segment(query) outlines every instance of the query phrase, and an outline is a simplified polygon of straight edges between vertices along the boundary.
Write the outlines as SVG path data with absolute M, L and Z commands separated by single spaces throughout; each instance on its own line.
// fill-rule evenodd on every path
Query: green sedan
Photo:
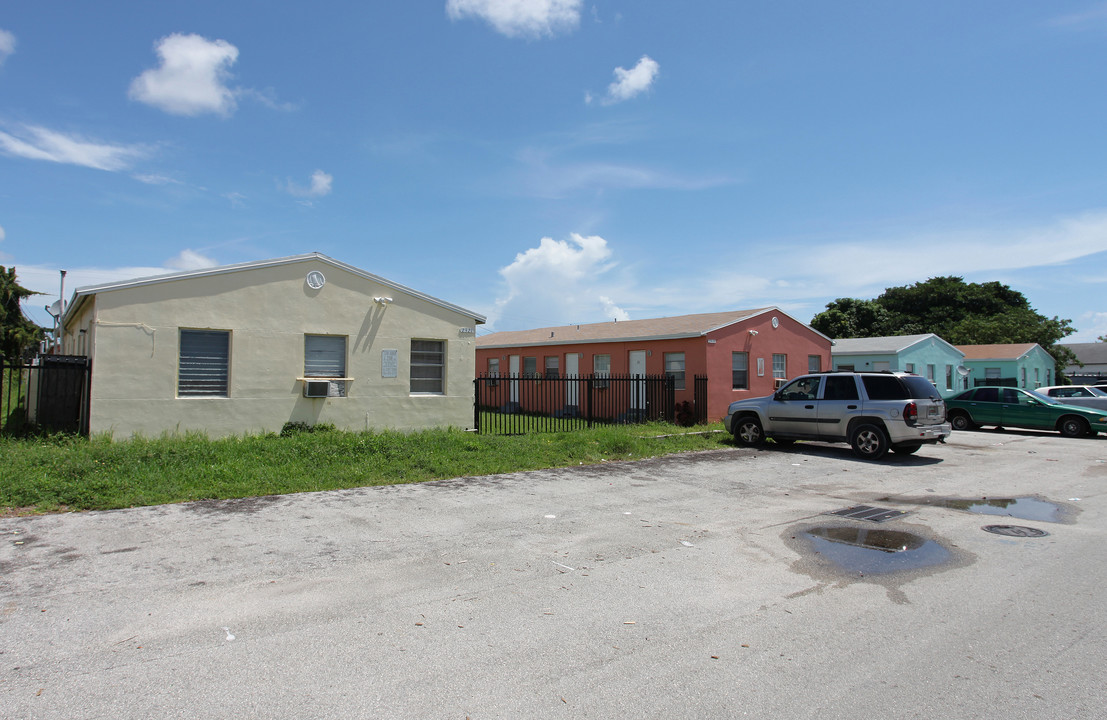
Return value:
M 1035 392 L 1016 388 L 987 386 L 968 390 L 946 400 L 947 417 L 954 430 L 970 430 L 984 425 L 1051 430 L 1056 430 L 1066 437 L 1094 436 L 1098 432 L 1107 432 L 1107 412 L 1091 408 L 1067 405 Z

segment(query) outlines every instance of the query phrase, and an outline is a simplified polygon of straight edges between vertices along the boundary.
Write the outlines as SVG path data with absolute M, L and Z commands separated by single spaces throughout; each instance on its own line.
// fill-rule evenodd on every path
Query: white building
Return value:
M 329 423 L 345 429 L 414 429 L 436 426 L 472 427 L 475 325 L 484 323 L 484 316 L 316 253 L 77 288 L 62 320 L 64 353 L 88 356 L 92 362 L 89 420 L 91 433 L 110 432 L 117 440 L 138 433 L 149 436 L 197 430 L 216 436 L 280 430 L 286 422 Z

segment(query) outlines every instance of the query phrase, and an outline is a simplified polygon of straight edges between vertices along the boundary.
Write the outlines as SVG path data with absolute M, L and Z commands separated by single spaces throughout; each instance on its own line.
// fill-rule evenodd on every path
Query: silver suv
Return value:
M 946 421 L 945 404 L 935 387 L 924 377 L 904 372 L 854 372 L 837 371 L 804 375 L 793 380 L 770 396 L 742 400 L 730 404 L 724 423 L 740 445 L 758 446 L 768 437 L 781 444 L 803 439 L 830 442 L 849 442 L 856 456 L 870 460 L 879 459 L 890 449 L 898 453 L 909 454 L 918 451 L 923 444 L 937 443 L 950 435 L 952 426 Z

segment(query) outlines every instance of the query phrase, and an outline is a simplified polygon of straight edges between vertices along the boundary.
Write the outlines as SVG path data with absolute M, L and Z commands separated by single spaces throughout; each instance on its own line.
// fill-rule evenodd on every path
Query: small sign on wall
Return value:
M 398 350 L 394 349 L 383 349 L 381 363 L 382 371 L 382 378 L 396 378 L 398 374 Z

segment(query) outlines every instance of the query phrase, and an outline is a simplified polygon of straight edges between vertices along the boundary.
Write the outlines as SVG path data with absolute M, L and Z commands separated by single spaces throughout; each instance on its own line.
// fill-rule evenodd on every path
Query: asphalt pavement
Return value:
M 719 450 L 634 462 L 612 458 L 600 465 L 426 483 L 115 511 L 0 519 L 0 718 L 667 718 L 1091 718 L 1107 716 L 1107 622 L 1101 588 L 1107 578 L 1107 440 L 1040 433 L 959 432 L 948 443 L 876 462 L 857 461 L 845 446 L 808 443 L 756 450 L 735 447 L 721 436 Z M 880 523 L 828 514 L 861 505 L 903 513 Z M 985 532 L 986 525 L 1015 526 L 1015 536 Z

